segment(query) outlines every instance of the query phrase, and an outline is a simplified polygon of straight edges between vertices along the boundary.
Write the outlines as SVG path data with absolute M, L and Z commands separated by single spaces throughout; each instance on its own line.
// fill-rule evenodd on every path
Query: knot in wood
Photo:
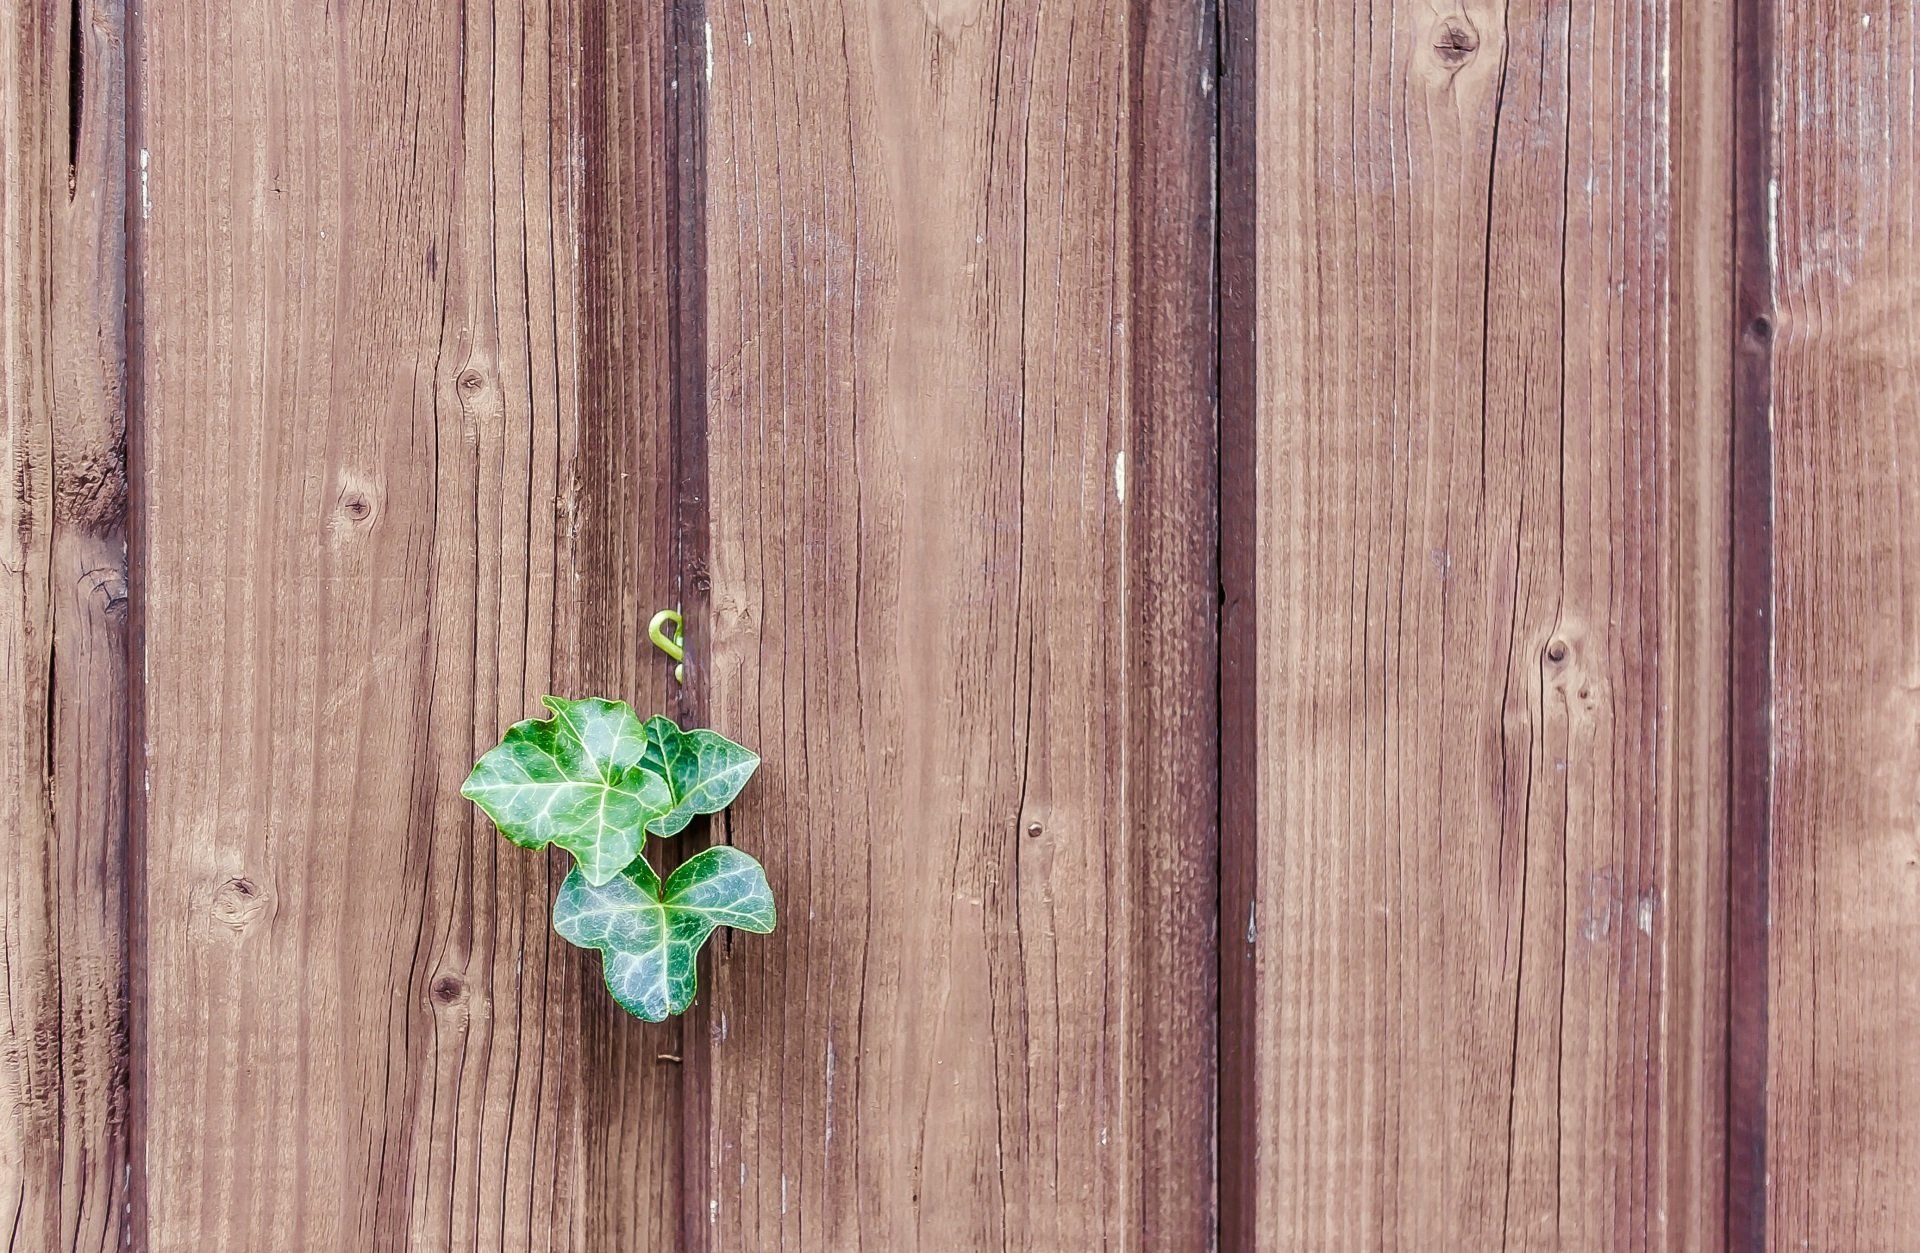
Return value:
M 245 876 L 231 876 L 224 880 L 214 893 L 209 912 L 214 921 L 237 932 L 245 930 L 261 918 L 267 910 L 268 902 L 264 893 L 253 880 Z
M 99 598 L 103 613 L 111 620 L 124 619 L 128 600 L 128 581 L 124 569 L 116 567 L 99 567 L 88 571 L 81 577 L 80 585 L 88 595 Z
M 1457 70 L 1465 65 L 1475 54 L 1479 46 L 1478 32 L 1464 15 L 1453 14 L 1440 19 L 1435 28 L 1432 46 L 1440 62 L 1451 70 Z

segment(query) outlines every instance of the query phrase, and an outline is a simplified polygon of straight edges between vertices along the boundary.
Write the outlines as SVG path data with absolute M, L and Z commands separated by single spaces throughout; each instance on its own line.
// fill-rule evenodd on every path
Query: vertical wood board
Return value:
M 1920 1028 L 1920 798 L 1920 623 L 1911 595 L 1920 555 L 1905 508 L 1920 485 L 1920 214 L 1911 191 L 1920 181 L 1920 16 L 1902 4 L 1778 5 L 1771 9 L 1770 157 L 1765 196 L 1771 304 L 1744 331 L 1770 341 L 1772 694 L 1766 1236 L 1768 1248 L 1894 1248 L 1909 1243 L 1920 1224 L 1920 1197 L 1908 1183 L 1920 1168 L 1920 1058 L 1913 1047 Z
M 645 637 L 651 615 L 677 603 L 674 529 L 681 511 L 675 466 L 675 360 L 670 330 L 676 308 L 669 159 L 679 118 L 670 98 L 677 75 L 665 5 L 624 1 L 582 6 L 577 36 L 579 111 L 568 170 L 582 181 L 577 281 L 582 314 L 577 445 L 563 496 L 569 503 L 570 576 L 555 596 L 566 656 L 553 681 L 563 695 L 626 698 L 641 712 L 672 709 L 684 691 L 671 680 L 672 665 Z M 627 1017 L 603 992 L 596 955 L 583 988 L 583 1057 L 573 1097 L 583 1110 L 586 1244 L 588 1248 L 671 1250 L 678 1241 L 685 1073 L 681 1024 L 647 1025 Z
M 1717 572 L 1725 436 L 1702 373 L 1725 354 L 1696 340 L 1725 297 L 1692 252 L 1723 238 L 1707 200 L 1721 171 L 1701 155 L 1725 109 L 1675 113 L 1705 85 L 1674 52 L 1703 52 L 1701 32 L 1658 2 L 1575 6 L 1518 2 L 1445 13 L 1418 6 L 1258 13 L 1256 136 L 1255 694 L 1237 732 L 1257 736 L 1252 1022 L 1257 1109 L 1252 1230 L 1279 1246 L 1708 1247 L 1715 1234 L 1698 1126 L 1715 1113 L 1717 849 L 1696 834 L 1720 809 L 1710 747 L 1720 735 L 1726 592 Z
M 116 1249 L 124 1244 L 128 1195 L 128 983 L 124 849 L 127 833 L 128 640 L 127 497 L 124 386 L 124 17 L 112 4 L 74 1 L 0 8 L 0 425 L 0 533 L 0 843 L 0 948 L 7 976 L 0 997 L 0 1222 L 15 1248 Z
M 1145 1233 L 1204 1229 L 1210 1129 L 1212 817 L 1168 829 L 1177 780 L 1210 794 L 1207 703 L 1148 711 L 1180 674 L 1204 683 L 1212 645 L 1210 405 L 1171 380 L 1206 380 L 1207 217 L 1192 164 L 1207 124 L 1185 114 L 1205 92 L 1206 15 L 1177 8 L 1139 28 L 1127 5 L 872 7 L 827 1 L 775 10 L 709 5 L 707 247 L 713 721 L 766 754 L 760 779 L 715 833 L 766 860 L 783 916 L 778 933 L 723 943 L 707 978 L 708 1141 L 702 1191 L 689 1198 L 689 1234 L 707 1247 L 1139 1247 Z M 1162 361 L 1135 366 L 1142 276 L 1165 305 L 1145 324 Z M 1154 196 L 1189 234 L 1155 224 L 1136 240 L 1135 195 Z M 1167 630 L 1196 635 L 1192 655 L 1155 663 Z M 1138 611 L 1196 601 L 1198 611 L 1171 625 Z M 1191 745 L 1156 744 L 1145 729 L 1186 730 Z
M 557 682 L 602 677 L 579 650 L 597 624 L 575 589 L 639 544 L 594 515 L 610 506 L 605 430 L 583 430 L 578 374 L 583 342 L 578 230 L 579 28 L 571 5 L 147 4 L 139 11 L 136 116 L 146 702 L 144 1084 L 146 1238 L 154 1250 L 337 1247 L 586 1248 L 583 1017 L 590 967 L 547 926 L 563 862 L 506 847 L 457 794 L 469 763 Z

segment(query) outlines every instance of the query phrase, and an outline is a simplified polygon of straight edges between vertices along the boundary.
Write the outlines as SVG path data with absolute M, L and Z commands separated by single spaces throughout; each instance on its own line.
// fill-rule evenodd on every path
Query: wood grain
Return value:
M 1770 864 L 1774 722 L 1772 700 L 1774 640 L 1771 337 L 1772 315 L 1770 219 L 1772 0 L 1754 0 L 1735 6 L 1732 36 L 1731 248 L 1732 302 L 1724 336 L 1732 347 L 1730 461 L 1728 852 L 1728 936 L 1726 1182 L 1728 1248 L 1762 1250 L 1766 1242 L 1769 1027 Z
M 1131 215 L 1126 357 L 1131 370 L 1124 472 L 1124 636 L 1128 729 L 1122 782 L 1124 819 L 1133 834 L 1133 948 L 1127 973 L 1133 998 L 1128 1085 L 1139 1131 L 1130 1155 L 1141 1213 L 1131 1243 L 1143 1249 L 1205 1249 L 1215 1244 L 1218 1215 L 1216 1155 L 1219 1066 L 1220 745 L 1219 468 L 1215 162 L 1218 113 L 1215 14 L 1203 3 L 1135 6 L 1130 68 L 1131 169 L 1125 195 Z
M 1920 651 L 1903 508 L 1920 437 L 1918 16 L 1893 3 L 1405 3 L 708 2 L 0 0 L 0 1227 L 17 1250 L 985 1248 L 1899 1248 L 1920 1225 L 1918 1104 Z M 564 861 L 508 849 L 456 794 L 470 760 L 546 692 L 623 694 L 755 744 L 767 765 L 733 814 L 666 851 L 728 839 L 768 863 L 781 929 L 715 942 L 693 1016 L 661 1027 L 623 1018 L 546 918 Z M 668 604 L 689 611 L 690 684 L 674 685 L 644 626 Z
M 572 458 L 570 580 L 555 596 L 566 659 L 554 681 L 569 695 L 618 694 L 642 709 L 667 710 L 683 697 L 669 661 L 646 640 L 652 613 L 679 603 L 675 531 L 682 510 L 675 465 L 676 362 L 671 328 L 677 315 L 670 154 L 679 118 L 668 97 L 677 72 L 665 5 L 624 2 L 582 6 L 580 17 L 581 262 L 577 275 L 583 312 L 578 445 Z M 584 1120 L 586 1248 L 670 1250 L 678 1239 L 684 1072 L 681 1023 L 644 1024 L 627 1017 L 602 991 L 594 957 L 583 1003 L 583 1065 L 574 1078 Z
M 1661 731 L 1660 787 L 1671 809 L 1660 847 L 1669 906 L 1662 938 L 1662 1103 L 1644 1130 L 1655 1146 L 1660 1204 L 1644 1244 L 1683 1253 L 1740 1247 L 1728 1225 L 1729 1055 L 1732 966 L 1730 918 L 1731 723 L 1730 679 L 1733 495 L 1732 319 L 1736 288 L 1726 263 L 1733 250 L 1734 137 L 1736 118 L 1734 5 L 1717 1 L 1673 7 L 1666 31 L 1674 71 L 1666 81 L 1670 149 L 1667 324 L 1656 344 L 1668 363 L 1668 475 L 1662 507 L 1673 519 L 1663 569 L 1674 663 L 1657 723 Z
M 124 31 L 118 6 L 79 2 L 0 8 L 0 397 L 0 458 L 7 468 L 0 527 L 0 697 L 6 710 L 0 760 L 1 946 L 7 975 L 0 1007 L 0 1222 L 11 1249 L 114 1249 L 123 1245 L 128 1182 L 126 881 L 128 684 L 124 363 Z
M 1577 7 L 1519 1 L 1446 14 L 1418 4 L 1258 13 L 1256 559 L 1257 696 L 1251 708 L 1258 753 L 1254 1019 L 1257 1214 L 1248 1227 L 1271 1247 L 1712 1247 L 1716 1226 L 1688 1185 L 1706 1175 L 1699 1118 L 1713 1116 L 1716 874 L 1725 863 L 1693 824 L 1721 812 L 1712 746 L 1723 741 L 1724 552 L 1724 411 L 1696 411 L 1725 346 L 1697 355 L 1694 341 L 1724 303 L 1724 273 L 1696 266 L 1693 250 L 1725 239 L 1695 179 L 1726 180 L 1702 151 L 1725 107 L 1679 119 L 1719 78 L 1689 76 L 1705 22 L 1645 1 Z
M 1257 72 L 1260 0 L 1218 0 L 1220 86 L 1217 123 L 1218 252 L 1217 301 L 1219 670 L 1217 692 L 1219 789 L 1217 1126 L 1214 1185 L 1218 1196 L 1217 1247 L 1226 1250 L 1254 1249 L 1259 1241 L 1258 1159 L 1261 1064 L 1255 1029 L 1259 972 L 1254 924 L 1259 875 L 1261 798 L 1257 789 L 1260 646 L 1257 614 L 1259 509 L 1256 459 L 1259 406 L 1260 281 L 1257 159 L 1260 82 Z
M 137 240 L 145 637 L 145 1233 L 151 1249 L 587 1247 L 586 1195 L 608 1187 L 583 1161 L 587 1142 L 644 1163 L 643 1135 L 584 1120 L 582 1038 L 590 966 L 547 927 L 562 863 L 506 847 L 456 793 L 472 758 L 557 683 L 637 677 L 634 600 L 653 591 L 615 580 L 647 543 L 614 476 L 645 464 L 612 418 L 583 420 L 579 365 L 588 344 L 601 363 L 643 297 L 580 294 L 580 19 L 567 3 L 314 6 L 279 0 L 212 6 L 164 1 L 142 5 L 137 35 Z
M 780 8 L 711 3 L 706 260 L 714 724 L 764 752 L 762 773 L 718 833 L 765 860 L 783 913 L 778 933 L 723 943 L 706 977 L 706 1172 L 689 1178 L 690 1243 L 711 1248 L 1140 1248 L 1145 1230 L 1191 1230 L 1211 1165 L 1165 1149 L 1204 1142 L 1211 1103 L 1173 1112 L 1158 1102 L 1204 1098 L 1209 1016 L 1192 1022 L 1191 1072 L 1148 1075 L 1145 1058 L 1173 1059 L 1173 1041 L 1143 1035 L 1160 991 L 1175 1023 L 1213 967 L 1202 901 L 1148 903 L 1154 893 L 1211 894 L 1205 789 L 1191 826 L 1156 830 L 1171 781 L 1197 776 L 1206 738 L 1156 761 L 1140 729 L 1188 725 L 1186 708 L 1154 721 L 1139 705 L 1177 672 L 1139 693 L 1140 650 L 1177 649 L 1199 632 L 1190 665 L 1206 668 L 1213 618 L 1203 534 L 1166 549 L 1166 586 L 1135 602 L 1141 464 L 1170 520 L 1205 515 L 1211 406 L 1171 391 L 1171 377 L 1206 378 L 1190 273 L 1169 290 L 1156 345 L 1174 355 L 1163 370 L 1132 367 L 1140 271 L 1183 266 L 1195 243 L 1155 229 L 1146 255 L 1136 250 L 1134 101 L 1177 110 L 1159 76 L 1199 65 L 1168 53 L 1174 31 L 1203 48 L 1206 15 L 1178 7 L 1136 41 L 1127 5 L 948 4 L 908 7 L 817 1 Z M 1205 235 L 1187 155 L 1147 141 L 1167 211 Z M 1181 620 L 1141 622 L 1135 607 L 1199 602 Z M 1149 960 L 1140 950 L 1150 935 L 1178 947 Z M 1168 424 L 1158 444 L 1137 403 Z
M 1769 342 L 1772 455 L 1772 740 L 1767 1243 L 1770 1248 L 1903 1248 L 1920 1228 L 1920 1197 L 1909 1184 L 1920 1169 L 1920 1060 L 1912 1046 L 1920 1030 L 1920 785 L 1920 620 L 1909 596 L 1920 558 L 1906 515 L 1920 454 L 1920 214 L 1910 193 L 1920 175 L 1920 16 L 1908 5 L 1771 6 L 1769 183 L 1765 186 L 1770 304 L 1757 301 L 1745 334 Z

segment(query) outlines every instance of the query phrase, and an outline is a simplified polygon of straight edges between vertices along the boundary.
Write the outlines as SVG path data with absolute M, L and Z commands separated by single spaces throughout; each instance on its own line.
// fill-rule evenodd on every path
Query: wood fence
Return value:
M 1920 554 L 1906 509 L 1920 470 L 1920 13 L 1906 0 L 1376 0 L 917 0 L 0 0 L 0 1155 L 0 1224 L 14 1249 L 1905 1249 L 1920 1243 Z M 780 930 L 715 942 L 694 1012 L 662 1027 L 624 1019 L 546 917 L 565 863 L 506 847 L 457 793 L 468 764 L 545 693 L 618 695 L 723 729 L 766 758 L 738 808 L 681 844 L 730 840 L 767 863 Z M 644 641 L 649 614 L 687 610 L 687 684 Z

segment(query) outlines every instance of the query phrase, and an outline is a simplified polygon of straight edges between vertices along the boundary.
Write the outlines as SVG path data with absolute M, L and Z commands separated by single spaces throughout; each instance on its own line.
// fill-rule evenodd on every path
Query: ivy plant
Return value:
M 643 854 L 648 833 L 662 839 L 682 833 L 696 815 L 717 813 L 732 803 L 760 763 L 756 754 L 709 729 L 686 730 L 658 715 L 643 724 L 629 704 L 596 698 L 571 700 L 548 696 L 542 700 L 553 717 L 518 722 L 475 765 L 462 790 L 511 842 L 526 848 L 561 847 L 575 859 L 553 907 L 554 930 L 571 944 L 600 951 L 607 988 L 626 1012 L 654 1023 L 686 1010 L 695 996 L 698 952 L 715 929 L 724 926 L 764 934 L 775 927 L 775 908 L 764 870 L 751 856 L 731 846 L 715 846 L 693 856 L 662 881 Z
M 665 814 L 647 823 L 647 831 L 667 838 L 683 831 L 694 816 L 718 813 L 732 803 L 760 763 L 757 755 L 709 729 L 683 730 L 667 717 L 655 716 L 644 725 L 646 744 L 640 765 L 665 780 L 673 803 Z
M 715 846 L 698 853 L 673 872 L 663 884 L 644 857 L 637 859 L 605 885 L 592 885 L 577 867 L 566 878 L 553 908 L 555 931 L 577 947 L 598 949 L 602 953 L 605 982 L 617 1002 L 631 1014 L 651 1022 L 684 1012 L 696 995 L 696 955 L 712 931 L 721 925 L 762 934 L 772 931 L 776 912 L 763 870 L 749 855 L 729 846 Z

